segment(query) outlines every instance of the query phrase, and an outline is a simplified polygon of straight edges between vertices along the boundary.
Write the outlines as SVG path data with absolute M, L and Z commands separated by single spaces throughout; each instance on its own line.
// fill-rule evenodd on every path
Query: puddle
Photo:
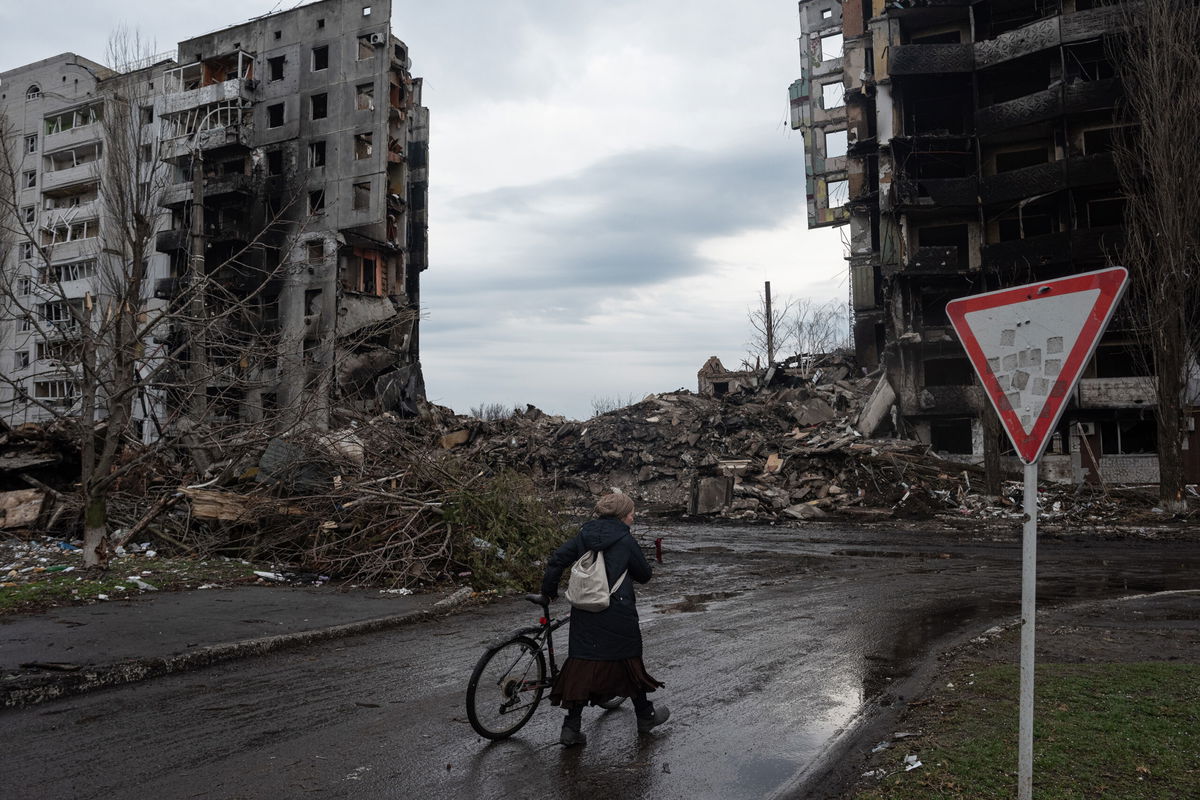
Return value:
M 659 614 L 688 613 L 705 611 L 709 602 L 725 599 L 739 595 L 742 592 L 714 592 L 691 595 L 685 595 L 683 600 L 678 602 L 664 605 L 657 610 Z

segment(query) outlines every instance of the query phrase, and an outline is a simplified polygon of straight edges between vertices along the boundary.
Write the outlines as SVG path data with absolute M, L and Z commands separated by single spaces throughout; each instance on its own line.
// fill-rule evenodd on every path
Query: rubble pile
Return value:
M 583 506 L 598 494 L 615 486 L 633 496 L 645 510 L 673 513 L 714 514 L 733 519 L 812 519 L 833 511 L 878 508 L 919 514 L 953 505 L 969 490 L 962 487 L 982 482 L 981 469 L 933 457 L 926 445 L 906 440 L 865 438 L 856 426 L 880 375 L 860 376 L 849 358 L 828 356 L 797 375 L 781 372 L 762 389 L 712 398 L 683 390 L 650 396 L 636 404 L 580 422 L 545 415 L 533 408 L 496 423 L 456 417 L 442 417 L 440 445 L 484 464 L 509 466 L 529 473 L 543 487 Z

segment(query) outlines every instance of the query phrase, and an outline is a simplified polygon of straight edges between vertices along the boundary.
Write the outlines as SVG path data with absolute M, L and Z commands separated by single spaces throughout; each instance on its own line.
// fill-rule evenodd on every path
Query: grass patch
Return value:
M 87 570 L 76 568 L 69 572 L 45 571 L 21 576 L 21 580 L 0 582 L 0 614 L 25 612 L 56 606 L 108 599 L 112 602 L 146 592 L 128 578 L 134 575 L 159 590 L 193 589 L 204 584 L 228 584 L 254 581 L 254 566 L 237 560 L 181 558 L 147 558 L 131 555 L 114 559 L 107 570 Z
M 1034 794 L 1037 800 L 1078 800 L 1085 797 L 1109 800 L 1173 800 L 1194 795 L 1200 785 L 1200 666 L 1180 663 L 1043 664 L 1036 671 L 1034 766 Z M 854 797 L 869 800 L 1010 800 L 1016 794 L 1019 670 L 1016 665 L 999 665 L 958 672 L 950 679 L 955 687 L 941 690 L 928 706 L 911 710 L 904 726 L 919 726 L 925 733 L 920 739 L 896 743 L 871 764 L 890 773 L 875 786 L 860 790 Z M 924 766 L 910 772 L 903 771 L 902 760 L 909 753 L 917 754 Z

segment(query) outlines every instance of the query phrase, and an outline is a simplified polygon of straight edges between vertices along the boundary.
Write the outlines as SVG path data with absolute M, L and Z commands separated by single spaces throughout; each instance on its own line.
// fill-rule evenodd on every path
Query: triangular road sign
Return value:
M 994 291 L 950 301 L 945 310 L 1020 458 L 1027 464 L 1038 461 L 1090 356 L 1108 324 L 1125 287 L 1128 273 L 1122 266 Z

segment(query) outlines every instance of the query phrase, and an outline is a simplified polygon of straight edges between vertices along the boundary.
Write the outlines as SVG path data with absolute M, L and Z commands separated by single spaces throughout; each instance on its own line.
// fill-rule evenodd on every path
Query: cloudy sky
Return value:
M 484 403 L 525 404 L 577 418 L 591 416 L 594 400 L 695 387 L 696 370 L 712 354 L 735 366 L 747 349 L 749 309 L 767 279 L 778 297 L 846 298 L 842 237 L 837 229 L 806 231 L 802 139 L 787 123 L 787 86 L 799 73 L 796 0 L 606 0 L 600 4 L 554 0 L 393 0 L 393 31 L 408 44 L 415 74 L 425 78 L 424 102 L 431 109 L 430 268 L 423 276 L 422 357 L 430 399 L 463 412 Z M 260 0 L 58 0 L 44 5 L 0 2 L 0 71 L 69 50 L 102 62 L 108 31 L 125 23 L 168 52 L 177 41 L 297 4 Z

